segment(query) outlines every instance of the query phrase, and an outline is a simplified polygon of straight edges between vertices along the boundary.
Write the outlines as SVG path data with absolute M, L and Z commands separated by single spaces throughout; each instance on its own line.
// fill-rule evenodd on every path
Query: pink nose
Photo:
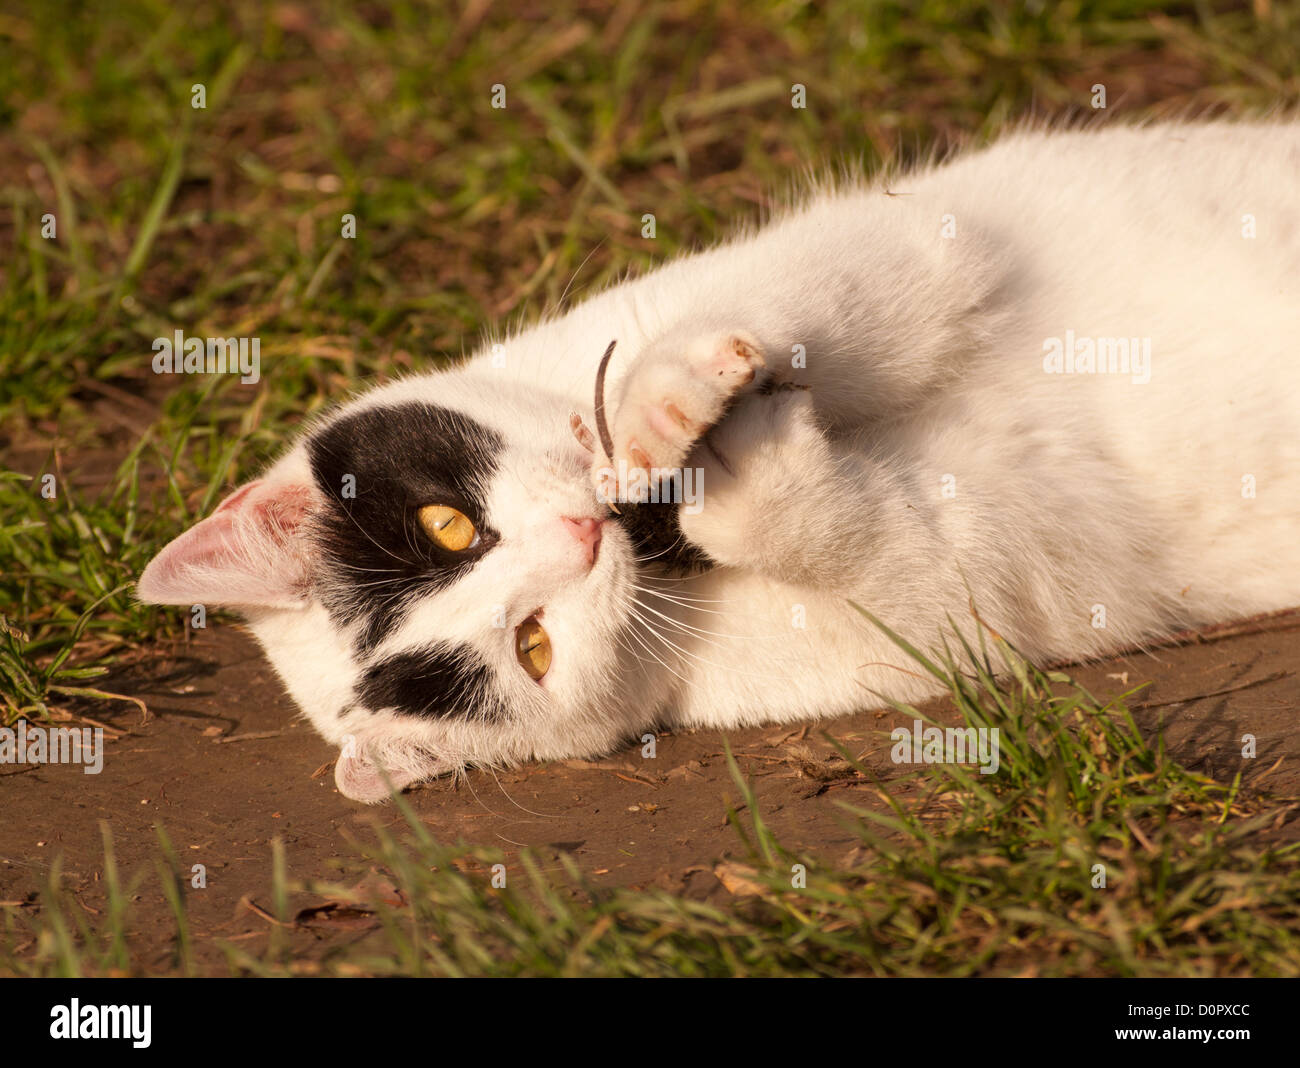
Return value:
M 594 563 L 601 538 L 603 521 L 589 517 L 578 519 L 567 517 L 561 517 L 561 522 L 572 536 L 585 548 L 589 563 Z

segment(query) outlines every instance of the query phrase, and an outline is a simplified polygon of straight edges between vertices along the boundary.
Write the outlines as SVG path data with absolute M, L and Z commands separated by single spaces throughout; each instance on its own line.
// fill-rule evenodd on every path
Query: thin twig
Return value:
M 1135 711 L 1188 703 L 1208 698 L 1220 696 L 1267 684 L 1291 676 L 1295 672 L 1287 671 L 1279 671 L 1263 678 L 1207 693 L 1191 695 L 1183 698 L 1160 701 L 1145 702 L 1129 706 L 1131 711 Z
M 283 730 L 273 730 L 271 731 L 253 732 L 217 738 L 213 740 L 219 743 L 226 743 L 250 740 L 259 740 L 277 737 L 285 733 Z
M 602 446 L 608 458 L 613 461 L 614 445 L 605 416 L 604 385 L 607 368 L 616 344 L 616 339 L 610 342 L 602 357 L 598 368 L 595 385 L 595 404 L 594 408 L 596 427 Z

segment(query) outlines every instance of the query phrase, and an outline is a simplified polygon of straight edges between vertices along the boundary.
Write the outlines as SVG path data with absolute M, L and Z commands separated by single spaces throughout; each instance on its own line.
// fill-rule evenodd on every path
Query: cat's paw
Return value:
M 821 540 L 820 527 L 826 520 L 827 509 L 816 503 L 824 499 L 851 500 L 853 495 L 835 492 L 837 469 L 811 393 L 803 388 L 778 388 L 742 398 L 709 438 L 712 450 L 702 447 L 686 461 L 702 471 L 695 484 L 700 498 L 694 507 L 682 507 L 678 513 L 680 528 L 688 543 L 699 546 L 715 563 L 787 577 L 790 561 L 784 559 L 768 560 L 778 535 L 809 546 Z
M 611 476 L 620 477 L 622 472 L 644 471 L 652 484 L 657 470 L 666 476 L 680 468 L 691 451 L 726 412 L 735 399 L 760 380 L 765 366 L 758 341 L 740 329 L 698 334 L 681 342 L 667 337 L 642 354 L 622 382 L 610 427 L 613 456 L 606 458 L 598 455 L 592 472 L 599 490 L 609 499 Z

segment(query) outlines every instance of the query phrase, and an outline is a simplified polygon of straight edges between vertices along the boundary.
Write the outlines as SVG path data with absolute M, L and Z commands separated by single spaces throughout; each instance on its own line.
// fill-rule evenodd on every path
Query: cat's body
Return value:
M 299 704 L 325 737 L 344 745 L 336 779 L 350 797 L 382 798 L 381 763 L 397 786 L 459 766 L 602 754 L 655 724 L 722 727 L 828 716 L 933 692 L 897 648 L 850 606 L 855 600 L 920 646 L 935 646 L 949 616 L 967 625 L 972 597 L 982 619 L 1033 659 L 1089 658 L 1187 626 L 1300 604 L 1300 381 L 1293 352 L 1300 334 L 1300 124 L 1188 125 L 1015 136 L 952 163 L 864 187 L 821 195 L 757 232 L 613 288 L 453 369 L 375 389 L 326 418 L 273 469 L 162 553 L 140 582 L 145 600 L 239 606 Z M 674 551 L 640 564 L 628 528 L 596 499 L 592 469 L 684 466 L 702 473 L 700 507 L 677 512 L 683 536 L 714 565 L 686 577 Z M 595 427 L 593 388 L 602 351 L 616 339 L 606 384 L 615 462 L 583 449 L 570 430 L 570 411 Z M 432 544 L 415 516 L 434 503 L 463 512 L 481 540 L 456 553 Z M 546 631 L 549 665 L 535 682 L 517 650 L 535 619 Z M 1117 363 L 1104 374 L 1078 370 L 1086 342 Z

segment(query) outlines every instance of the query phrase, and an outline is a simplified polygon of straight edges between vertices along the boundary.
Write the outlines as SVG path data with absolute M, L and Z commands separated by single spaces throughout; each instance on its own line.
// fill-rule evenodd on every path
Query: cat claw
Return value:
M 569 420 L 571 429 L 579 444 L 594 457 L 597 455 L 595 434 L 586 425 L 578 413 L 571 411 Z M 604 480 L 598 485 L 598 489 L 606 506 L 616 515 L 622 514 L 613 502 L 612 498 L 613 488 Z
M 700 428 L 698 424 L 687 418 L 676 405 L 670 402 L 664 402 L 663 409 L 670 419 L 683 431 L 690 433 L 698 433 Z
M 577 412 L 571 412 L 569 417 L 570 427 L 579 444 L 588 452 L 595 454 L 595 437 L 593 433 L 586 425 Z

